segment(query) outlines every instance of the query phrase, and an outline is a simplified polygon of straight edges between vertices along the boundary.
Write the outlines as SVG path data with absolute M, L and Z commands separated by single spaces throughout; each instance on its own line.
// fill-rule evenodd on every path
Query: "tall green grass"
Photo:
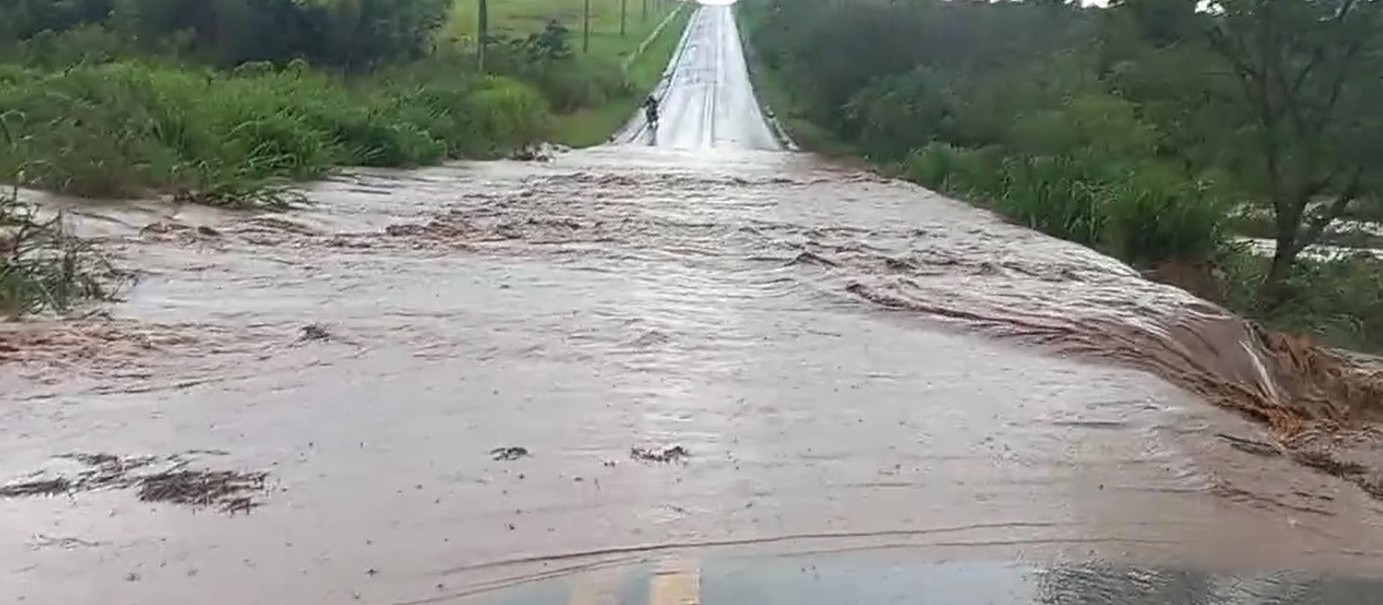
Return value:
M 61 215 L 44 218 L 40 216 L 35 208 L 19 201 L 16 188 L 12 186 L 0 193 L 0 318 L 19 316 L 47 310 L 65 311 L 83 300 L 105 297 L 108 293 L 103 277 L 111 277 L 116 273 L 88 243 L 67 233 Z M 16 115 L 12 113 L 0 113 L 0 150 L 12 155 L 18 140 L 11 125 Z
M 548 102 L 530 86 L 503 77 L 425 77 L 402 73 L 344 82 L 295 64 L 284 69 L 252 64 L 229 73 L 132 63 L 115 63 L 47 73 L 11 68 L 0 70 L 0 112 L 11 114 L 15 140 L 12 152 L 0 158 L 0 174 L 16 174 L 20 184 L 81 195 L 102 197 L 143 195 L 153 191 L 183 192 L 210 203 L 269 203 L 282 200 L 269 187 L 282 180 L 319 177 L 335 165 L 409 166 L 462 156 L 491 156 L 541 140 L 548 120 Z
M 1167 261 L 1199 261 L 1213 256 L 1224 241 L 1225 209 L 1206 189 L 1152 166 L 1126 166 L 1086 154 L 1046 156 L 1006 155 L 998 149 L 970 150 L 935 142 L 915 152 L 905 163 L 902 176 L 927 187 L 985 204 L 1018 223 L 1061 238 L 1092 246 L 1139 266 L 1150 266 Z
M 89 243 L 68 233 L 60 215 L 41 219 L 33 207 L 19 203 L 12 189 L 0 195 L 0 318 L 20 316 L 43 311 L 66 311 L 84 300 L 105 298 L 108 292 L 105 279 L 116 273 Z

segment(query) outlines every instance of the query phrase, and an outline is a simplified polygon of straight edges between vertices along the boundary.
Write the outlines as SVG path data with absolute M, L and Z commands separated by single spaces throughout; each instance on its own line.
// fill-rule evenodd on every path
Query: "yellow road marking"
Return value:
M 660 561 L 652 580 L 650 605 L 700 605 L 700 585 L 699 568 L 695 562 L 682 559 L 665 559 Z
M 618 601 L 617 592 L 623 569 L 619 567 L 610 567 L 594 570 L 581 576 L 581 580 L 574 589 L 568 601 L 568 605 L 616 605 Z

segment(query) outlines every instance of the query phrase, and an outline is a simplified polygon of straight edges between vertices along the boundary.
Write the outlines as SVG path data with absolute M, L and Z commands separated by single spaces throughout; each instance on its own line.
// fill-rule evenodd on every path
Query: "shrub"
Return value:
M 1136 265 L 1148 266 L 1172 259 L 1197 261 L 1211 258 L 1223 240 L 1224 207 L 1207 193 L 1208 187 L 1187 181 L 1174 172 L 1150 165 L 1125 170 L 1089 155 L 1059 156 L 1001 156 L 999 149 L 977 150 L 959 149 L 943 143 L 933 143 L 915 152 L 905 165 L 904 177 L 924 186 L 990 205 L 1006 216 L 1045 233 L 1097 247 Z
M 346 83 L 300 68 L 284 70 L 245 69 L 234 75 L 128 63 L 79 67 L 63 72 L 32 77 L 21 71 L 0 79 L 0 112 L 12 112 L 18 136 L 14 152 L 0 157 L 0 169 L 27 185 L 94 196 L 138 195 L 150 190 L 193 191 L 254 191 L 256 182 L 317 177 L 339 164 L 407 166 L 463 155 L 492 155 L 539 140 L 546 126 L 546 102 L 533 88 L 505 77 L 477 80 L 464 75 L 442 80 L 372 79 Z M 227 195 L 192 196 L 197 199 L 228 200 Z
M 0 317 L 17 316 L 46 310 L 63 311 L 86 299 L 106 297 L 107 293 L 102 278 L 115 275 L 110 266 L 83 241 L 68 234 L 64 229 L 62 215 L 41 220 L 34 207 L 19 203 L 14 187 L 0 193 Z M 13 154 L 19 141 L 10 125 L 16 114 L 0 112 L 0 150 Z
M 1126 178 L 1115 181 L 1106 186 L 1107 199 L 1105 205 L 1106 229 L 1101 238 L 1106 251 L 1136 265 L 1148 266 L 1170 259 L 1193 261 L 1209 259 L 1224 239 L 1225 207 L 1220 201 L 1209 196 L 1205 186 L 1150 169 L 1132 171 Z
M 992 201 L 1001 212 L 1031 228 L 1062 238 L 1089 245 L 1099 243 L 1106 217 L 1101 206 L 1104 197 L 1104 182 L 1098 165 L 1090 161 L 1069 156 L 1051 156 L 1029 157 L 1018 156 L 1005 159 L 1000 168 L 1001 191 Z
M 465 98 L 468 111 L 464 116 L 471 138 L 461 142 L 462 148 L 477 154 L 494 154 L 511 147 L 528 145 L 539 141 L 546 129 L 547 102 L 537 91 L 522 83 L 505 77 L 492 77 Z
M 1383 307 L 1376 302 L 1383 298 L 1383 261 L 1366 250 L 1328 260 L 1305 258 L 1298 263 L 1286 281 L 1287 295 L 1279 305 L 1265 306 L 1256 288 L 1268 268 L 1268 259 L 1243 250 L 1231 250 L 1222 255 L 1219 264 L 1225 273 L 1224 283 L 1230 287 L 1224 304 L 1278 329 L 1312 333 L 1337 346 L 1375 352 L 1383 350 Z

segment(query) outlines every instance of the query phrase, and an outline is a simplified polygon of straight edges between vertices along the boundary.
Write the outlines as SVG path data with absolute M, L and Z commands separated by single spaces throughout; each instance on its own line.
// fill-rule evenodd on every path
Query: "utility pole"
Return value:
M 478 26 L 477 55 L 478 71 L 483 75 L 486 70 L 486 48 L 488 40 L 488 0 L 478 0 L 479 4 L 478 13 Z
M 590 0 L 584 0 L 583 17 L 583 53 L 589 53 L 590 33 Z
M 620 30 L 620 36 L 623 37 L 626 35 L 626 22 L 627 0 L 621 0 Z
M 642 23 L 646 25 L 648 18 L 648 4 L 649 0 L 642 0 L 642 6 L 641 19 Z

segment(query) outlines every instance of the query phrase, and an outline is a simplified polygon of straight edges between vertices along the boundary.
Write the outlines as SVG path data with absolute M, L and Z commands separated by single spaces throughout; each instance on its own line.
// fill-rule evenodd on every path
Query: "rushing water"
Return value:
M 123 302 L 87 320 L 7 326 L 0 339 L 0 485 L 69 480 L 59 496 L 0 498 L 0 598 L 38 603 L 233 603 L 421 602 L 598 566 L 684 553 L 901 550 L 918 561 L 1107 561 L 1245 573 L 1282 569 L 1348 575 L 1383 572 L 1383 535 L 1367 472 L 1284 446 L 1324 447 L 1320 429 L 1354 428 L 1371 419 L 1374 391 L 1360 368 L 1291 340 L 1260 335 L 1220 310 L 1084 248 L 1037 234 L 926 190 L 729 137 L 707 149 L 616 145 L 568 154 L 550 163 L 468 163 L 416 171 L 352 171 L 313 188 L 313 208 L 270 217 L 115 205 L 84 207 L 82 225 L 141 277 Z M 267 488 L 179 504 L 148 496 L 151 467 L 163 478 L 184 470 L 267 472 Z M 737 45 L 732 21 L 703 14 L 695 41 Z

